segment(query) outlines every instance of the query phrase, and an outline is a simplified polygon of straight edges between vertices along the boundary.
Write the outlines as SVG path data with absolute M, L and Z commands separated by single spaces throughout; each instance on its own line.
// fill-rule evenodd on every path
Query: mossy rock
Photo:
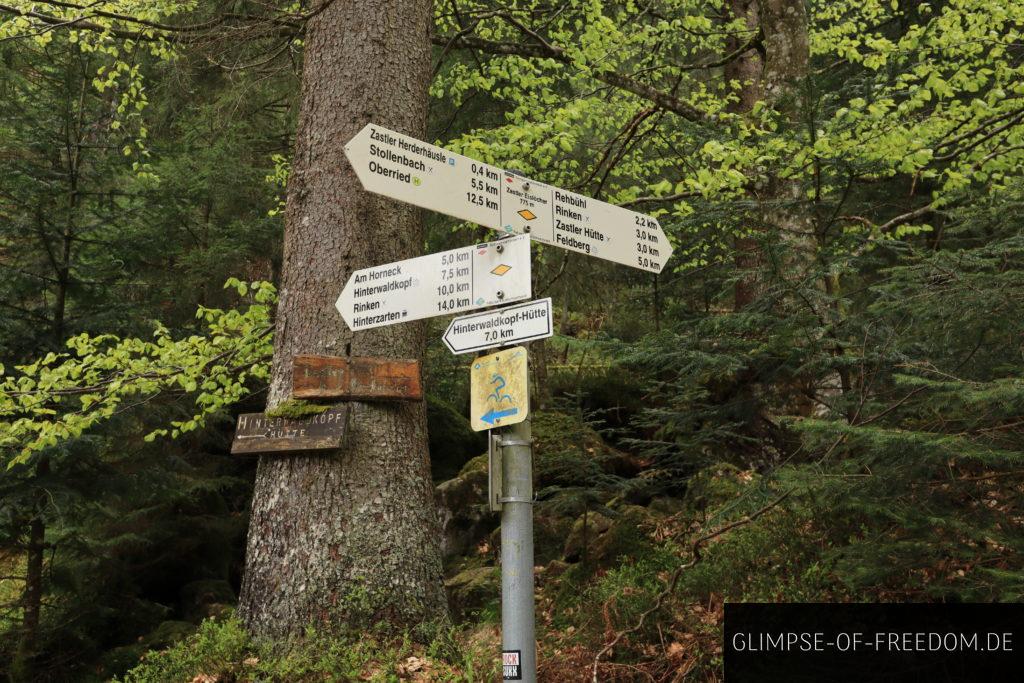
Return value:
M 447 480 L 455 476 L 466 462 L 486 449 L 486 438 L 485 433 L 474 432 L 470 427 L 468 419 L 449 404 L 428 394 L 427 399 L 427 417 L 432 476 L 435 482 Z
M 653 546 L 645 530 L 654 523 L 654 516 L 645 508 L 633 505 L 621 505 L 613 517 L 592 510 L 585 517 L 581 515 L 574 523 L 565 544 L 564 556 L 567 561 L 574 562 L 584 561 L 590 565 L 601 568 L 613 567 L 623 557 L 637 557 L 648 553 Z
M 458 474 L 461 477 L 469 474 L 476 473 L 488 474 L 488 455 L 485 453 L 472 458 L 464 464 Z
M 464 616 L 500 599 L 501 581 L 500 568 L 491 566 L 467 569 L 445 581 L 445 586 L 448 592 L 449 601 L 452 612 L 457 616 Z
M 484 467 L 467 467 L 456 477 L 437 486 L 435 490 L 435 498 L 438 506 L 442 530 L 442 554 L 447 559 L 470 553 L 498 522 L 497 515 L 492 514 L 487 506 L 488 477 L 486 469 L 486 457 L 484 457 Z
M 686 508 L 694 512 L 717 508 L 726 503 L 737 498 L 755 484 L 759 476 L 755 473 L 743 470 L 729 463 L 720 463 L 700 470 L 688 482 L 684 502 Z
M 686 509 L 685 501 L 680 498 L 669 496 L 659 496 L 651 499 L 647 506 L 648 510 L 655 516 L 666 517 L 679 513 Z
M 142 638 L 141 643 L 151 649 L 160 649 L 168 647 L 186 638 L 196 631 L 196 625 L 190 622 L 169 620 L 171 621 L 162 621 L 156 629 Z
M 187 583 L 180 589 L 179 594 L 182 609 L 189 619 L 200 620 L 211 615 L 210 606 L 234 603 L 236 598 L 233 588 L 228 581 L 220 579 L 204 579 Z
M 609 446 L 596 431 L 581 422 L 578 417 L 563 413 L 547 411 L 537 411 L 532 419 L 535 460 L 535 486 L 539 489 L 553 485 L 574 486 L 579 484 L 577 477 L 581 472 L 588 472 L 592 475 L 607 473 L 626 477 L 635 475 L 639 471 L 639 467 L 632 457 Z
M 537 513 L 534 519 L 534 547 L 535 563 L 541 565 L 563 557 L 566 540 L 573 528 L 573 518 L 552 514 L 543 514 Z
M 550 452 L 581 451 L 592 454 L 612 454 L 617 453 L 606 444 L 597 432 L 582 422 L 578 417 L 564 413 L 551 411 L 537 411 L 532 414 L 532 433 L 536 449 L 539 453 Z
M 100 659 L 100 673 L 103 678 L 111 678 L 122 675 L 137 665 L 143 656 L 150 648 L 140 642 L 122 646 L 106 651 Z

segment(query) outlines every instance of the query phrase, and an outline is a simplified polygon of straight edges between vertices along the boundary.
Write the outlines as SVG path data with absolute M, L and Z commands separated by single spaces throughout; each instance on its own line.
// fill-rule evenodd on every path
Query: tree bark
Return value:
M 420 358 L 423 352 L 423 325 L 407 323 L 352 334 L 333 306 L 352 270 L 420 255 L 424 246 L 419 210 L 364 192 L 344 155 L 343 145 L 370 121 L 419 137 L 424 135 L 428 99 L 432 7 L 429 0 L 334 3 L 310 21 L 306 34 L 301 110 L 288 193 L 284 257 L 268 408 L 289 398 L 292 356 L 299 353 Z M 348 442 L 340 452 L 323 455 L 286 454 L 261 457 L 256 477 L 239 614 L 255 636 L 279 639 L 300 633 L 308 624 L 329 630 L 383 623 L 399 631 L 432 621 L 448 622 L 447 603 L 442 582 L 439 527 L 428 458 L 425 407 L 422 402 L 352 403 Z
M 737 100 L 731 103 L 728 108 L 731 113 L 747 114 L 762 97 L 761 76 L 763 61 L 760 51 L 748 50 L 725 65 L 724 74 L 727 83 L 738 82 Z M 736 238 L 734 262 L 741 275 L 734 287 L 734 310 L 739 311 L 749 306 L 758 297 L 761 280 L 758 273 L 761 262 L 761 245 L 756 235 L 744 235 Z M 759 30 L 758 0 L 730 0 L 730 11 L 733 18 L 742 20 L 748 31 Z M 749 38 L 749 34 L 734 34 L 728 38 L 726 50 L 730 54 L 734 52 Z M 746 226 L 752 231 L 762 231 L 758 215 L 752 212 L 746 217 L 750 222 L 759 224 Z
M 44 516 L 47 503 L 45 492 L 41 491 L 37 494 L 36 506 L 31 519 L 28 524 L 28 535 L 26 547 L 26 574 L 24 590 L 22 598 L 23 614 L 23 632 L 20 647 L 21 658 L 30 658 L 38 649 L 38 640 L 43 590 L 44 553 L 46 548 L 45 537 L 46 528 Z M 35 477 L 37 481 L 46 477 L 50 470 L 49 456 L 43 455 L 36 466 Z
M 800 120 L 803 114 L 802 89 L 808 74 L 809 60 L 808 18 L 803 0 L 760 0 L 760 18 L 765 48 L 765 58 L 762 78 L 764 100 L 781 115 L 784 125 L 795 131 L 805 127 L 805 123 Z M 766 221 L 778 234 L 786 249 L 783 272 L 797 282 L 806 275 L 808 266 L 814 263 L 816 252 L 812 214 L 804 197 L 804 188 L 799 180 L 772 177 L 769 183 Z

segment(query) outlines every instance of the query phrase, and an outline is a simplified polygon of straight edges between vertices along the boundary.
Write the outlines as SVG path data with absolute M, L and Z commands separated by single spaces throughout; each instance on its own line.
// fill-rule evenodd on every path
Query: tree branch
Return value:
M 638 622 L 630 628 L 617 632 L 613 639 L 604 646 L 595 657 L 593 667 L 592 679 L 593 683 L 598 683 L 598 670 L 601 658 L 607 653 L 625 636 L 642 628 L 647 618 L 661 608 L 665 599 L 674 592 L 683 571 L 696 565 L 702 558 L 700 553 L 701 547 L 710 541 L 734 529 L 752 522 L 777 506 L 785 500 L 793 491 L 787 491 L 768 504 L 756 511 L 724 526 L 712 532 L 699 537 L 692 542 L 691 546 L 692 560 L 677 567 L 674 571 L 666 587 L 657 597 L 654 605 L 640 615 Z
M 432 37 L 432 43 L 449 49 L 472 49 L 494 55 L 552 59 L 567 65 L 577 66 L 563 48 L 551 44 L 537 36 L 541 41 L 532 44 L 488 41 L 474 36 L 442 36 L 436 35 Z M 609 69 L 598 68 L 592 68 L 591 75 L 597 80 L 652 102 L 665 110 L 670 111 L 689 121 L 699 123 L 713 123 L 717 118 L 670 94 L 663 92 L 628 75 Z M 537 35 L 529 30 L 528 34 Z M 514 25 L 519 26 L 518 21 Z

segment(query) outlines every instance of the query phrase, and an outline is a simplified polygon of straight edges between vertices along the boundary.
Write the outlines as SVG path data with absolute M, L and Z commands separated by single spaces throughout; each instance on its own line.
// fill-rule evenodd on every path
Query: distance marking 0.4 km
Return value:
M 529 234 L 533 241 L 592 256 L 650 272 L 661 273 L 674 249 L 654 217 L 533 180 L 507 170 L 475 160 L 374 124 L 369 124 L 345 145 L 345 153 L 364 188 L 369 191 L 509 234 Z

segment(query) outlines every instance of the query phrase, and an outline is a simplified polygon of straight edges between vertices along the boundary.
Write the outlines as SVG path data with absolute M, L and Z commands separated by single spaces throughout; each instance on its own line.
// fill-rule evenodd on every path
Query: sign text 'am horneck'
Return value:
M 369 123 L 345 147 L 346 156 L 366 190 L 510 234 L 529 234 L 534 241 L 589 255 L 659 274 L 674 250 L 655 218 L 566 190 L 547 185 Z
M 529 240 L 524 236 L 480 244 L 359 270 L 353 273 L 335 304 L 350 329 L 361 330 L 524 300 L 529 297 L 531 290 Z

